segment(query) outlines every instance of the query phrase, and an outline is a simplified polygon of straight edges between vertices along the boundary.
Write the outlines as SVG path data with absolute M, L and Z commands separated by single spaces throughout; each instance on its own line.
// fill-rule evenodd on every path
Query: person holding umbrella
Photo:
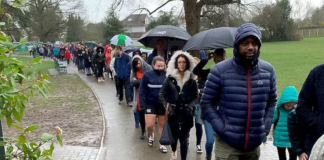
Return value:
M 217 49 L 212 53 L 207 54 L 207 58 L 201 60 L 198 64 L 193 70 L 193 73 L 198 76 L 198 88 L 200 92 L 199 93 L 199 103 L 203 93 L 203 89 L 204 89 L 208 74 L 209 74 L 210 70 L 211 69 L 202 69 L 205 67 L 209 60 L 213 58 L 215 64 L 216 64 L 226 59 L 226 53 L 224 49 Z M 202 113 L 200 118 L 204 121 L 205 132 L 207 141 L 206 142 L 205 146 L 206 154 L 206 160 L 211 160 L 212 153 L 214 141 L 214 132 L 211 125 L 210 124 L 205 118 L 204 114 Z M 197 146 L 197 149 L 201 147 L 199 146 Z
M 156 44 L 156 47 L 153 51 L 149 56 L 147 60 L 147 63 L 151 65 L 154 57 L 159 56 L 163 57 L 166 63 L 168 62 L 167 57 L 167 51 L 165 49 L 165 42 L 161 39 L 159 39 Z

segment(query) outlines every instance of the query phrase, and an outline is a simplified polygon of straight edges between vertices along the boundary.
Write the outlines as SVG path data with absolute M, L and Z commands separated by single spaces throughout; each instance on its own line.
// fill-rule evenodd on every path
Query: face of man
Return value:
M 116 47 L 116 51 L 118 54 L 122 54 L 122 50 L 120 50 L 117 48 Z
M 226 56 L 223 56 L 218 55 L 214 56 L 214 60 L 213 58 L 215 64 L 216 64 L 226 59 Z
M 257 38 L 251 37 L 249 37 L 245 39 L 241 42 L 240 43 L 238 47 L 239 49 L 239 53 L 243 58 L 244 56 L 245 60 L 250 61 L 254 61 L 254 60 L 257 55 L 258 51 L 259 43 L 256 39 Z
M 164 48 L 164 41 L 158 41 L 156 45 L 157 50 L 163 50 Z

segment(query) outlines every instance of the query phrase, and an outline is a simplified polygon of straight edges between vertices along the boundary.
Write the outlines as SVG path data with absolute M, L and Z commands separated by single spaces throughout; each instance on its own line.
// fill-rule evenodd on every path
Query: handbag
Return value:
M 168 120 L 166 120 L 165 124 L 162 131 L 161 136 L 159 141 L 161 145 L 171 145 L 175 141 L 172 134 L 171 129 L 169 125 Z M 165 116 L 167 117 L 167 114 L 169 105 L 167 105 Z
M 172 134 L 168 121 L 166 121 L 162 131 L 161 136 L 159 141 L 161 145 L 172 145 L 170 144 L 174 143 L 174 139 L 172 135 Z

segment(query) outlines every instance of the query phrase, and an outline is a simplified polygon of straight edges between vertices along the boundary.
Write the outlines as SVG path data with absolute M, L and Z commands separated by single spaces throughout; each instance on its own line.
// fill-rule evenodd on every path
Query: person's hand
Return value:
M 265 147 L 267 144 L 267 142 L 262 142 Z
M 209 60 L 213 58 L 211 55 L 211 53 L 207 53 L 207 60 Z
M 133 80 L 137 80 L 134 76 L 133 79 Z
M 303 153 L 298 156 L 299 160 L 308 160 L 308 157 L 306 153 Z

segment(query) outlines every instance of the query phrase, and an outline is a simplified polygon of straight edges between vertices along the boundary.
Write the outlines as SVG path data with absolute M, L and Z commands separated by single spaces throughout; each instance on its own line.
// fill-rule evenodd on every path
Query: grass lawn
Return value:
M 29 51 L 17 51 L 13 54 L 19 55 L 23 55 L 28 56 L 30 55 Z
M 46 74 L 50 73 L 47 71 L 52 68 L 54 68 L 54 62 L 52 61 L 42 61 L 42 63 L 36 65 L 36 67 L 42 69 L 43 73 L 48 73 Z M 16 58 L 21 61 L 25 63 L 25 64 L 31 61 L 32 61 L 33 58 L 16 56 L 13 58 Z
M 324 63 L 324 50 L 323 52 L 324 37 L 319 37 L 317 38 L 306 38 L 300 41 L 279 42 L 263 43 L 261 49 L 260 58 L 270 63 L 274 66 L 276 73 L 277 79 L 277 83 L 278 95 L 280 95 L 283 89 L 287 86 L 295 86 L 299 92 L 310 70 L 316 66 L 320 64 Z M 226 49 L 227 55 L 228 58 L 233 56 L 233 49 Z M 214 64 L 211 60 L 208 64 L 207 68 L 209 68 Z

